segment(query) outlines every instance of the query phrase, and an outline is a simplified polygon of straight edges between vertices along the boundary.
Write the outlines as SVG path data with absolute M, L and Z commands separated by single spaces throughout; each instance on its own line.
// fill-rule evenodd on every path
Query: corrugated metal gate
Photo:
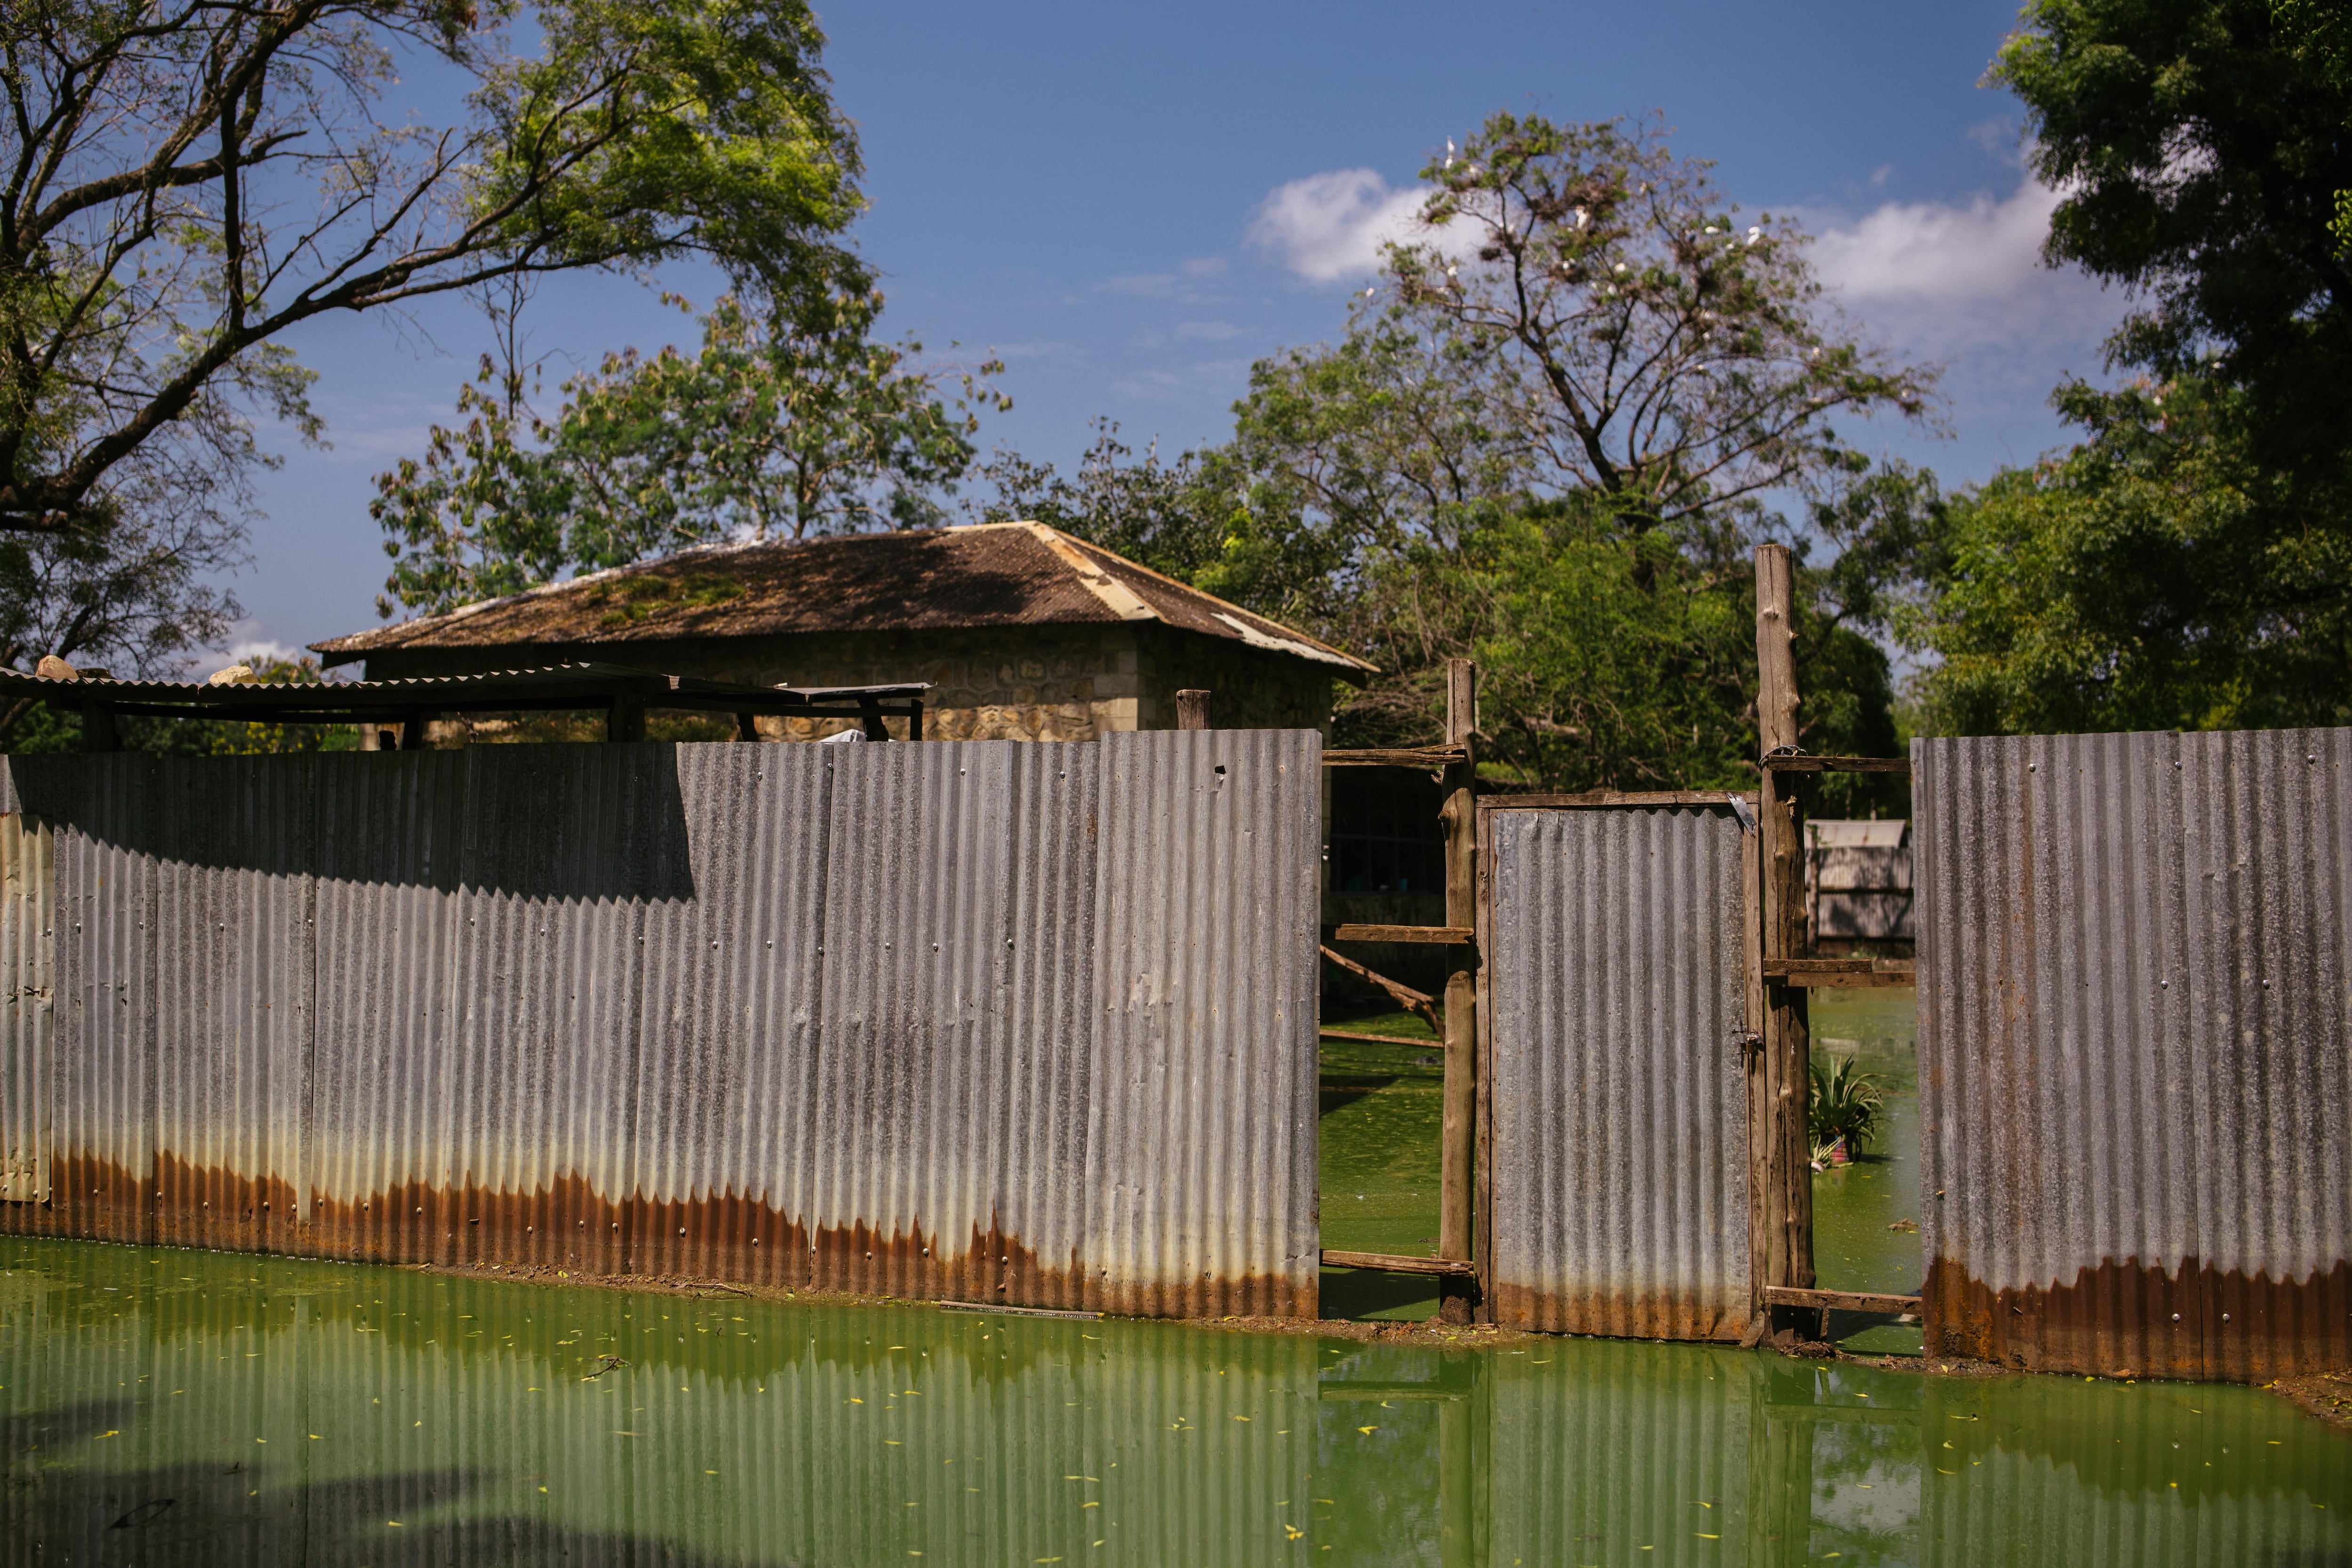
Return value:
M 1919 741 L 1914 747 L 1918 871 L 1923 1220 L 1929 1348 L 2040 1369 L 2242 1380 L 2352 1364 L 2352 730 Z
M 1489 1287 L 1498 1324 L 1559 1331 L 1685 1340 L 1738 1339 L 1750 1321 L 1745 911 L 1752 870 L 1727 797 L 1650 805 L 1547 804 L 1545 797 L 1490 797 L 1481 805 L 1486 1053 Z
M 47 1171 L 49 1202 L 0 1204 L 4 1229 L 367 1258 L 516 1261 L 1139 1313 L 1314 1313 L 1316 1302 L 1316 1013 L 1320 739 L 1300 731 L 1118 734 L 1091 744 L 616 745 L 210 760 L 125 755 L 14 760 L 0 809 L 0 966 L 11 1009 L 0 1047 L 10 1162 Z

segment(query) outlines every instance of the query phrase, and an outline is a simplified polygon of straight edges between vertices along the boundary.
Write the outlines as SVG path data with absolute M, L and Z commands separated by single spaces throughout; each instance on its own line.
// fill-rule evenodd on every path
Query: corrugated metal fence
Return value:
M 20 814 L 0 815 L 0 1202 L 38 1201 L 47 1197 L 46 1149 L 48 1105 L 39 1088 L 49 1080 L 53 1040 L 54 980 L 49 925 L 52 878 L 52 838 L 46 824 Z
M 1496 1322 L 1540 1330 L 1672 1339 L 1737 1339 L 1750 1321 L 1748 1136 L 1744 1072 L 1743 831 L 1729 806 L 1527 808 L 1502 798 L 1484 811 L 1490 869 L 1487 917 L 1492 1279 Z
M 2352 730 L 1923 741 L 1914 744 L 1918 868 L 1923 1217 L 1930 1347 L 2042 1369 L 2242 1380 L 2352 1363 Z
M 11 1010 L 0 1044 L 10 1161 L 47 1160 L 48 1203 L 0 1205 L 0 1228 L 356 1258 L 455 1261 L 486 1258 L 1137 1313 L 1314 1312 L 1317 1267 L 1315 1098 L 1319 738 L 1300 731 L 1123 734 L 1087 745 L 991 742 L 875 746 L 612 745 L 215 760 L 132 755 L 16 759 L 5 787 L 0 961 Z

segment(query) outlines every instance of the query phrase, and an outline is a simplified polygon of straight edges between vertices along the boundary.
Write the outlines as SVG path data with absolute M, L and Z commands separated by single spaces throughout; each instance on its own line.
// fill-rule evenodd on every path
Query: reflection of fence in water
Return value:
M 1173 1331 L 1164 1327 L 504 1286 L 394 1270 L 8 1242 L 11 1289 L 0 1297 L 0 1385 L 31 1391 L 8 1427 L 46 1457 L 39 1486 L 11 1494 L 11 1529 L 60 1560 L 141 1541 L 159 1561 L 169 1535 L 109 1533 L 116 1519 L 159 1498 L 204 1537 L 178 1560 L 677 1562 L 945 1563 L 1083 1562 L 1107 1538 L 1121 1561 L 1169 1565 L 1286 1560 L 1494 1568 L 1517 1563 L 1794 1563 L 1824 1556 L 1935 1563 L 2320 1562 L 2351 1549 L 2352 1448 L 2255 1390 L 1933 1377 L 1781 1361 L 1725 1350 L 1576 1340 L 1538 1342 L 1518 1353 Z M 630 1364 L 586 1383 L 609 1348 Z

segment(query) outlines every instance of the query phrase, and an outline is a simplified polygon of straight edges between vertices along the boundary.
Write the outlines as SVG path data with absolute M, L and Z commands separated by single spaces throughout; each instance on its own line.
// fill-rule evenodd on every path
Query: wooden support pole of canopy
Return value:
M 1444 1058 L 1439 1256 L 1466 1261 L 1473 1258 L 1478 1097 L 1475 983 L 1478 952 L 1475 941 L 1451 944 L 1444 1008 Z M 1444 805 L 1446 926 L 1475 928 L 1477 880 L 1477 816 L 1475 796 L 1475 666 L 1467 658 L 1448 660 L 1445 745 L 1460 748 L 1461 760 L 1445 767 Z M 1470 1322 L 1476 1295 L 1476 1279 L 1454 1275 L 1441 1280 L 1440 1317 L 1450 1324 Z
M 86 702 L 81 705 L 81 750 L 88 752 L 111 752 L 121 750 L 116 710 L 111 705 L 97 702 Z
M 1181 689 L 1175 693 L 1179 731 L 1205 731 L 1213 728 L 1213 692 L 1207 689 Z
M 1769 1321 L 1751 1324 L 1751 1331 L 1800 1331 L 1795 1310 L 1767 1303 L 1767 1287 L 1811 1289 L 1815 1283 L 1809 1129 L 1809 1013 L 1807 990 L 1773 973 L 1778 963 L 1804 957 L 1805 917 L 1801 835 L 1792 782 L 1768 763 L 1760 771 L 1759 842 L 1761 951 L 1766 978 L 1760 1048 L 1751 1055 L 1749 1072 L 1752 1308 Z M 1790 552 L 1780 543 L 1759 544 L 1755 557 L 1759 732 L 1764 757 L 1797 746 L 1800 698 L 1792 649 L 1793 585 Z

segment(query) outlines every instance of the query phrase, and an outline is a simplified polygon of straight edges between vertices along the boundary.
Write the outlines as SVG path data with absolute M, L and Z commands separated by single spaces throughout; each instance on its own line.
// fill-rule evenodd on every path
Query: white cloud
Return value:
M 1857 304 L 1886 300 L 1982 300 L 2011 297 L 2029 290 L 2045 272 L 2038 256 L 2059 195 L 2030 179 L 2002 201 L 1981 192 L 1964 205 L 1889 202 L 1846 227 L 1829 227 L 1814 241 L 1813 257 L 1822 277 Z
M 2006 198 L 1982 193 L 1961 202 L 1885 203 L 1856 218 L 1808 215 L 1816 234 L 1811 255 L 1822 280 L 1848 309 L 1909 347 L 1937 353 L 2032 345 L 2071 353 L 2103 337 L 2121 313 L 2123 302 L 2077 269 L 2045 268 L 2040 254 L 2059 195 L 2028 176 Z
M 1425 194 L 1413 187 L 1393 190 L 1376 170 L 1359 168 L 1315 174 L 1277 186 L 1260 205 L 1248 232 L 1251 244 L 1276 254 L 1289 269 L 1313 281 L 1353 280 L 1378 270 L 1383 244 L 1419 237 L 1427 232 L 1417 219 Z
M 2040 255 L 2059 195 L 2021 172 L 2007 195 L 1987 193 L 1951 201 L 1889 202 L 1860 211 L 1801 211 L 1794 215 L 1813 233 L 1812 259 L 1830 297 L 1857 320 L 1864 340 L 1884 343 L 1904 358 L 1941 366 L 1940 391 L 1957 449 L 1890 430 L 1886 438 L 1953 480 L 1981 477 L 1997 466 L 2031 461 L 2039 451 L 2075 437 L 2047 407 L 2051 389 L 2073 374 L 2102 374 L 2102 342 L 2129 305 L 2077 268 L 2045 268 Z
M 244 664 L 257 667 L 268 662 L 297 659 L 302 652 L 278 640 L 267 638 L 249 638 L 231 644 L 225 651 L 228 664 Z
M 1227 340 L 1240 335 L 1242 329 L 1234 324 L 1223 321 L 1190 321 L 1180 324 L 1176 330 L 1176 338 L 1212 341 Z

